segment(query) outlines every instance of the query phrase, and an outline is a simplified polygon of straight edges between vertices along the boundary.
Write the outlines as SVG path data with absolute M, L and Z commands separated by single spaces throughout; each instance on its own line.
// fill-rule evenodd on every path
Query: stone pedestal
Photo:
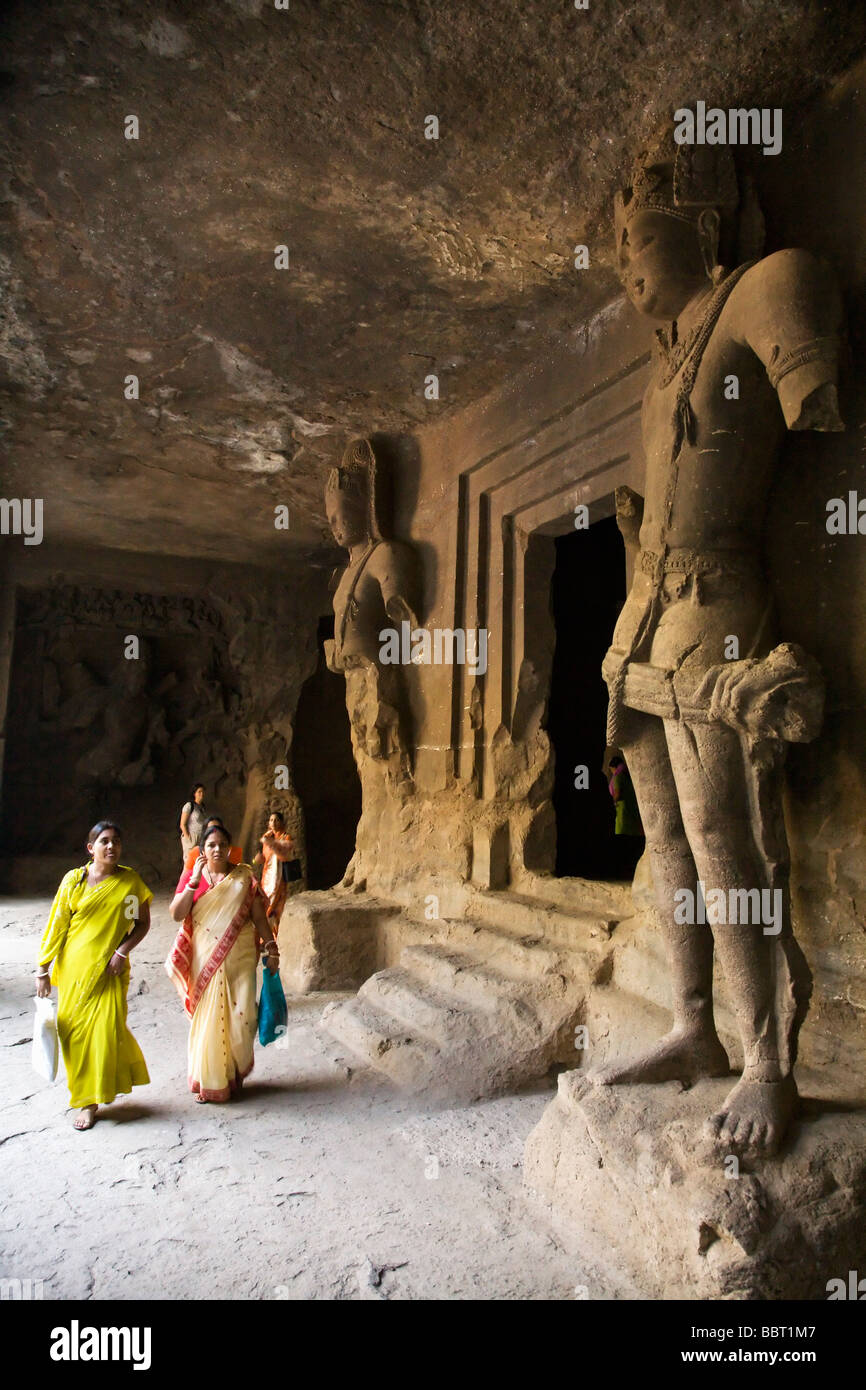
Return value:
M 523 1180 L 558 1217 L 599 1238 L 651 1298 L 827 1298 L 829 1280 L 849 1281 L 849 1271 L 866 1272 L 866 1113 L 841 1113 L 807 1100 L 785 1150 L 777 1159 L 738 1164 L 702 1139 L 704 1120 L 720 1106 L 732 1079 L 704 1081 L 685 1093 L 676 1082 L 658 1086 L 594 1087 L 576 1070 L 560 1075 L 557 1095 L 526 1142 Z
M 374 973 L 398 960 L 404 939 L 404 919 L 400 906 L 358 895 L 332 890 L 305 892 L 288 899 L 282 913 L 278 936 L 281 955 L 281 977 L 293 993 L 357 989 Z

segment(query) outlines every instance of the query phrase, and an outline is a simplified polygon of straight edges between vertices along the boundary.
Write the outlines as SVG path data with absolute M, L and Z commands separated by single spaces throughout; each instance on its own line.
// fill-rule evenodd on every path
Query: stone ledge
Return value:
M 846 1113 L 806 1100 L 787 1149 L 777 1159 L 739 1163 L 739 1178 L 725 1176 L 733 1166 L 701 1140 L 704 1120 L 720 1106 L 733 1080 L 706 1080 L 685 1093 L 676 1082 L 658 1086 L 593 1087 L 579 1071 L 560 1075 L 557 1095 L 526 1142 L 523 1179 L 557 1217 L 604 1240 L 650 1298 L 826 1299 L 829 1279 L 847 1280 L 849 1269 L 866 1276 L 866 1112 Z

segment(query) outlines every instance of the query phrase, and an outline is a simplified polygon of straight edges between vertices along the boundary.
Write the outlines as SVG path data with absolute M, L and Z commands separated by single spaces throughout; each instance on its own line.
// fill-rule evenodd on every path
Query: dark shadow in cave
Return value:
M 598 879 L 630 878 L 644 841 L 636 837 L 614 836 L 614 808 L 603 768 L 606 744 L 607 689 L 601 677 L 601 665 L 626 594 L 626 574 L 623 542 L 614 516 L 555 539 L 556 559 L 551 586 L 551 603 L 556 635 L 546 726 L 555 754 L 554 806 L 557 832 L 556 875 Z M 574 784 L 580 768 L 586 768 L 588 785 L 581 789 Z
M 334 637 L 334 616 L 329 614 L 318 621 L 318 657 L 316 671 L 302 686 L 295 717 L 292 747 L 292 782 L 304 811 L 308 889 L 330 888 L 341 879 L 354 852 L 356 829 L 361 811 L 361 787 L 352 752 L 349 718 L 346 708 L 344 678 L 326 669 L 324 642 Z

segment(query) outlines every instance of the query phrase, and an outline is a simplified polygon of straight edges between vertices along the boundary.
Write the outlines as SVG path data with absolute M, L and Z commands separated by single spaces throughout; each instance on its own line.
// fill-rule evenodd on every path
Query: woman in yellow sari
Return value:
M 102 820 L 90 831 L 87 847 L 92 863 L 67 873 L 60 884 L 40 946 L 36 976 L 38 997 L 49 996 L 52 983 L 58 986 L 57 1026 L 69 1086 L 71 1107 L 81 1110 L 73 1125 L 78 1131 L 93 1128 L 99 1104 L 109 1104 L 136 1086 L 150 1083 L 144 1056 L 126 1024 L 130 953 L 149 930 L 151 892 L 135 871 L 119 863 L 122 835 L 115 824 Z
M 273 973 L 279 969 L 279 951 L 265 912 L 265 902 L 249 864 L 230 865 L 231 837 L 224 827 L 215 825 L 205 831 L 201 845 L 202 855 L 182 874 L 169 910 L 173 920 L 183 922 L 165 965 L 191 1019 L 188 1054 L 188 1083 L 198 1102 L 223 1102 L 240 1089 L 253 1066 L 253 1051 L 257 1022 L 256 986 L 257 936 L 262 939 L 267 968 Z

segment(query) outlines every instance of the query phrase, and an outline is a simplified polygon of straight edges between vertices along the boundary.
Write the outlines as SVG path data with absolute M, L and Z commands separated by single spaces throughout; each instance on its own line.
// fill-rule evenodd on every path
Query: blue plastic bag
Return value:
M 278 972 L 272 973 L 264 966 L 258 1014 L 258 1033 L 260 1044 L 267 1046 L 286 1033 L 288 1013 L 286 1001 Z

